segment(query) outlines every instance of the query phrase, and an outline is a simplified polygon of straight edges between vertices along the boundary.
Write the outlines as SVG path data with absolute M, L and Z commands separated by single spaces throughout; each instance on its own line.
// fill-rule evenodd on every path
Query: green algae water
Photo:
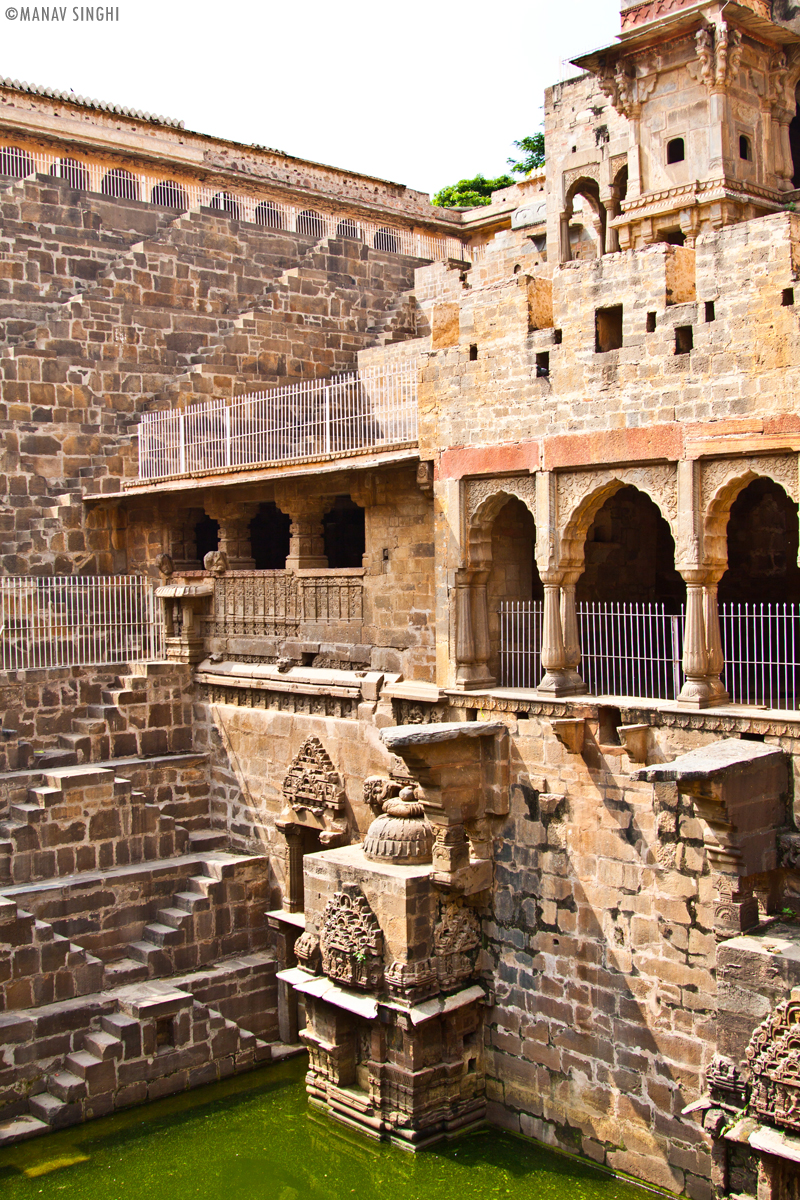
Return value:
M 0 1151 L 0 1195 L 5 1200 L 33 1200 L 64 1197 L 74 1200 L 318 1200 L 455 1200 L 492 1200 L 509 1196 L 517 1200 L 640 1200 L 648 1193 L 595 1171 L 591 1167 L 494 1130 L 483 1131 L 416 1155 L 392 1146 L 373 1142 L 340 1126 L 307 1105 L 304 1084 L 305 1059 L 301 1058 Z

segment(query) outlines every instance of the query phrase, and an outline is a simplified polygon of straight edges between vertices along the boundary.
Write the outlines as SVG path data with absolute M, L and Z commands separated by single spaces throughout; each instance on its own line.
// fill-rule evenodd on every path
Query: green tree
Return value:
M 486 179 L 481 173 L 472 178 L 459 180 L 456 184 L 444 187 L 435 194 L 432 200 L 434 205 L 442 207 L 476 207 L 490 204 L 492 191 L 511 186 L 515 181 L 510 175 L 502 175 L 494 179 Z
M 541 168 L 545 162 L 545 141 L 543 132 L 538 132 L 530 136 L 526 136 L 512 144 L 523 154 L 519 161 L 510 157 L 507 161 L 513 172 L 517 174 L 527 175 Z

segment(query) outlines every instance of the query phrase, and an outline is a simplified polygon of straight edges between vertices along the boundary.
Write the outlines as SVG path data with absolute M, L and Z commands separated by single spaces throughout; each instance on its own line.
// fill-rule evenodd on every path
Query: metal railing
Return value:
M 580 674 L 592 694 L 674 699 L 680 691 L 683 617 L 667 613 L 663 604 L 609 603 L 576 605 L 581 651 Z M 500 611 L 501 643 L 501 686 L 535 688 L 542 677 L 541 658 L 543 613 L 542 602 L 503 602 Z
M 8 145 L 0 147 L 0 178 L 19 180 L 39 175 L 47 175 L 66 180 L 74 190 L 92 192 L 119 199 L 148 202 L 179 211 L 197 210 L 202 207 L 213 209 L 228 217 L 279 231 L 295 232 L 316 239 L 342 237 L 358 240 L 376 249 L 435 261 L 450 258 L 469 260 L 469 248 L 458 237 L 420 233 L 406 227 L 376 223 L 334 212 L 298 207 L 267 197 L 223 190 L 218 185 L 151 175 L 118 167 Z
M 328 379 L 307 381 L 226 401 L 221 399 L 190 406 L 181 411 L 157 411 L 143 414 L 139 428 L 139 478 L 144 481 L 203 474 L 246 467 L 315 460 L 370 451 L 384 447 L 412 445 L 417 441 L 417 363 L 402 362 Z
M 685 614 L 667 613 L 663 604 L 594 603 L 576 605 L 581 649 L 580 673 L 591 694 L 641 697 L 651 699 L 676 699 L 683 684 L 682 659 Z M 721 604 L 720 629 L 725 663 L 722 679 L 733 703 L 791 710 L 800 709 L 800 604 Z M 500 609 L 500 682 L 503 687 L 535 688 L 542 677 L 541 658 L 543 610 L 542 602 L 504 602 Z
M 139 576 L 119 577 L 56 577 L 46 578 L 14 577 L 0 578 L 0 670 L 9 670 L 132 663 L 164 657 L 164 629 L 162 611 L 151 582 Z
M 327 572 L 311 573 L 300 576 L 284 571 L 235 572 L 214 579 L 213 611 L 205 620 L 206 637 L 265 636 L 284 638 L 298 636 L 303 625 L 351 625 L 360 623 L 363 618 L 363 571 L 354 570 L 337 574 Z
M 720 605 L 720 623 L 725 665 L 723 679 L 732 701 L 736 703 L 760 703 L 770 708 L 787 709 L 800 709 L 800 604 L 755 604 L 739 603 Z

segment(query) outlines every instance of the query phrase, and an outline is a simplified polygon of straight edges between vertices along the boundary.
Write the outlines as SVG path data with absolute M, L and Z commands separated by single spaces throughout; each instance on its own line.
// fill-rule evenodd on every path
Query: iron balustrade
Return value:
M 117 577 L 54 577 L 48 578 L 14 577 L 0 578 L 0 671 L 142 662 L 164 657 L 164 626 L 162 609 L 150 580 L 137 576 Z
M 685 613 L 668 613 L 663 604 L 606 603 L 576 605 L 581 651 L 580 673 L 591 694 L 640 697 L 650 699 L 676 699 L 683 684 L 682 660 Z M 733 703 L 791 710 L 800 709 L 800 606 L 792 604 L 741 604 L 720 605 L 720 627 L 725 666 L 721 677 Z M 513 688 L 535 688 L 543 674 L 541 663 L 543 608 L 541 602 L 504 602 L 500 609 L 500 685 Z
M 320 240 L 324 238 L 349 238 L 383 251 L 434 261 L 449 259 L 469 260 L 469 247 L 457 237 L 417 232 L 405 226 L 380 224 L 338 212 L 322 211 L 309 207 L 301 208 L 265 196 L 223 190 L 218 183 L 201 183 L 145 173 L 55 154 L 6 145 L 0 151 L 0 176 L 10 180 L 32 179 L 37 175 L 61 178 L 75 190 L 101 194 L 107 197 L 151 203 L 182 212 L 212 209 L 227 217 L 278 231 L 294 232 Z
M 220 399 L 192 405 L 181 411 L 158 411 L 143 413 L 139 427 L 139 479 L 145 481 L 204 474 L 253 466 L 309 461 L 361 453 L 384 448 L 416 445 L 417 437 L 417 362 L 401 362 L 324 380 L 312 380 L 239 397 L 231 401 Z

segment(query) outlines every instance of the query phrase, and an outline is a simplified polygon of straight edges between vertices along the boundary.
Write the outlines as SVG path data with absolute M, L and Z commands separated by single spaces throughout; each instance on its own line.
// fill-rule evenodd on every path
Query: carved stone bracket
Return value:
M 652 782 L 675 781 L 680 792 L 691 797 L 696 815 L 703 824 L 704 842 L 715 891 L 715 927 L 718 940 L 731 937 L 748 930 L 758 922 L 758 904 L 753 892 L 753 877 L 773 871 L 778 866 L 777 831 L 783 825 L 788 777 L 785 756 L 779 749 L 762 744 L 729 739 L 690 752 L 670 763 L 648 767 L 638 773 L 638 777 Z

